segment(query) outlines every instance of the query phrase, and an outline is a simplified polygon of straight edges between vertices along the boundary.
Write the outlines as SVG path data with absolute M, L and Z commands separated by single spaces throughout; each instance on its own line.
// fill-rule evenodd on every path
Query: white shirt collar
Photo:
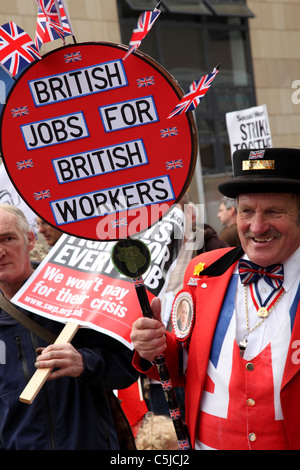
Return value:
M 283 263 L 284 271 L 284 279 L 283 286 L 287 292 L 295 282 L 299 282 L 300 280 L 300 247 Z

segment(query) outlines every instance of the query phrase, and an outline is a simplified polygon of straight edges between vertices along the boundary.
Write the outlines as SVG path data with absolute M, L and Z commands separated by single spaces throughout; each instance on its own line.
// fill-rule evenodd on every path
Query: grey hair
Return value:
M 7 204 L 0 204 L 0 209 L 2 209 L 6 211 L 15 215 L 16 217 L 18 226 L 24 235 L 26 242 L 28 242 L 28 234 L 31 230 L 30 226 L 26 217 L 22 211 L 18 208 L 14 206 Z
M 224 196 L 223 198 L 222 196 L 221 202 L 225 205 L 226 209 L 230 209 L 232 207 L 237 208 L 237 200 L 235 198 L 231 198 Z

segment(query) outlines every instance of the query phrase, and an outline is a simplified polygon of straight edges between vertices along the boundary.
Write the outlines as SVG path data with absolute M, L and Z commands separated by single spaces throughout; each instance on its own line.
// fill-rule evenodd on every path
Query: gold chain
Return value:
M 246 322 L 246 326 L 248 333 L 249 334 L 254 331 L 257 327 L 261 325 L 274 309 L 275 307 L 279 302 L 285 293 L 284 289 L 282 293 L 280 296 L 274 304 L 268 311 L 268 315 L 264 317 L 259 321 L 258 321 L 252 329 L 249 329 L 248 307 L 248 295 L 247 286 L 248 285 L 244 284 L 244 292 L 245 306 Z

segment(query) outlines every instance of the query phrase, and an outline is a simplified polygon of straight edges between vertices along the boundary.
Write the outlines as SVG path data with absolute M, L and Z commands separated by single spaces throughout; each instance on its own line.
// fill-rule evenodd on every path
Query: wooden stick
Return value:
M 19 398 L 20 401 L 29 404 L 31 404 L 42 387 L 46 381 L 52 370 L 52 368 L 48 368 L 44 369 L 37 369 L 36 371 L 26 386 Z M 60 334 L 57 338 L 54 344 L 62 344 L 70 342 L 73 338 L 77 331 L 79 327 L 78 323 L 68 322 L 63 329 Z

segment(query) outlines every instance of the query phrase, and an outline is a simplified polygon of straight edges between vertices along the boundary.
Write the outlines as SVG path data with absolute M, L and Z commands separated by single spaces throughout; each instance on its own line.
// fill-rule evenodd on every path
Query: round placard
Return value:
M 173 327 L 176 338 L 180 341 L 186 341 L 191 334 L 194 318 L 194 309 L 192 297 L 190 293 L 185 291 L 182 291 L 177 294 L 173 303 L 171 317 Z
M 134 278 L 138 278 L 144 274 L 150 266 L 151 260 L 151 255 L 148 246 L 143 242 L 139 240 L 129 239 L 119 241 L 114 245 L 111 258 L 113 263 L 115 267 L 119 272 L 127 277 Z
M 186 113 L 167 119 L 170 113 L 182 97 L 183 92 L 171 75 L 153 59 L 140 52 L 133 53 L 127 59 L 123 60 L 128 48 L 114 43 L 77 43 L 51 51 L 26 69 L 11 89 L 1 117 L 1 151 L 6 170 L 18 192 L 33 211 L 51 225 L 71 235 L 94 240 L 115 240 L 131 237 L 155 224 L 185 192 L 193 175 L 197 151 L 197 133 L 192 113 Z

